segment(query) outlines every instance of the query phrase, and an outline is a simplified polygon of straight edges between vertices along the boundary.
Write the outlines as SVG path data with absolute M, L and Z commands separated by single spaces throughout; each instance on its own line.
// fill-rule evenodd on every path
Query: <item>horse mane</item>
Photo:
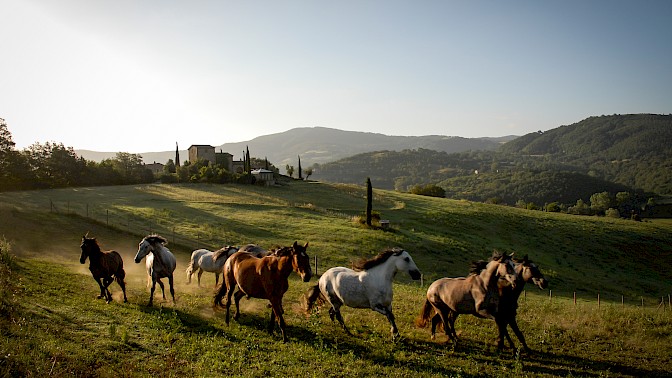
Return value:
M 363 259 L 352 264 L 353 270 L 358 271 L 363 271 L 368 270 L 384 263 L 392 256 L 397 256 L 401 254 L 404 250 L 400 248 L 394 248 L 385 250 L 374 257 L 369 259 Z
M 479 260 L 477 261 L 472 261 L 470 267 L 469 274 L 472 275 L 479 275 L 487 266 L 489 262 L 484 260 Z
M 212 260 L 216 262 L 220 257 L 229 255 L 228 254 L 228 252 L 231 248 L 235 248 L 232 246 L 227 245 L 213 252 L 212 259 Z
M 162 244 L 165 246 L 169 242 L 165 238 L 157 234 L 151 234 L 153 235 L 149 235 L 144 238 L 147 241 L 151 244 L 161 243 Z
M 503 252 L 495 249 L 490 259 L 486 261 L 485 260 L 471 261 L 469 273 L 471 275 L 479 275 L 487 266 L 489 262 L 494 261 L 502 261 L 502 259 L 510 258 L 510 256 Z
M 291 247 L 283 247 L 271 249 L 269 252 L 269 256 L 272 255 L 277 257 L 290 256 L 293 250 L 293 247 L 289 246 Z

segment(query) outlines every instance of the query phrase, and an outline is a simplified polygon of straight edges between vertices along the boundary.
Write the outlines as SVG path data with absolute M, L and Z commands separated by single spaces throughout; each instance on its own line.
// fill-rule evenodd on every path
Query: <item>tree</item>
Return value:
M 311 167 L 304 169 L 305 176 L 305 180 L 309 180 L 308 179 L 313 173 L 313 168 Z
M 164 173 L 176 173 L 176 165 L 171 158 L 166 163 L 163 168 Z
M 372 186 L 371 181 L 369 177 L 368 176 L 366 181 L 367 189 L 367 197 L 366 218 L 366 224 L 371 227 L 372 213 Z
M 613 201 L 611 196 L 607 191 L 599 193 L 594 193 L 590 198 L 590 208 L 597 213 L 603 213 L 612 206 Z
M 415 194 L 434 197 L 438 197 L 442 198 L 445 197 L 445 189 L 442 188 L 434 184 L 429 184 L 425 185 L 416 185 L 411 188 L 410 193 Z
M 301 165 L 300 156 L 298 156 L 298 177 L 301 181 L 303 179 L 302 174 L 302 170 Z
M 285 168 L 287 173 L 290 177 L 293 177 L 294 170 L 294 166 L 290 166 L 288 163 Z
M 81 184 L 81 178 L 86 166 L 86 161 L 77 157 L 72 147 L 65 147 L 62 143 L 46 142 L 45 144 L 35 143 L 27 148 L 24 153 L 29 163 L 31 171 L 35 177 L 39 187 L 47 188 L 58 187 L 76 186 Z
M 251 169 L 252 170 L 250 157 L 249 150 L 248 146 L 246 146 L 246 150 L 245 157 L 246 165 L 245 172 L 249 174 L 251 173 Z

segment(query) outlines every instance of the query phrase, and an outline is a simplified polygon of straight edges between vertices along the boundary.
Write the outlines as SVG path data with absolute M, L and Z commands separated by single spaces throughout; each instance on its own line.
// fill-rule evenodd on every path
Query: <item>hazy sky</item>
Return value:
M 35 142 L 57 141 L 77 149 L 135 152 L 164 151 L 193 144 L 218 144 L 242 141 L 299 127 L 319 126 L 392 135 L 451 135 L 469 137 L 519 135 L 577 122 L 593 114 L 672 113 L 672 1 L 631 0 L 429 1 L 278 1 L 0 0 L 0 117 L 5 119 L 19 150 Z

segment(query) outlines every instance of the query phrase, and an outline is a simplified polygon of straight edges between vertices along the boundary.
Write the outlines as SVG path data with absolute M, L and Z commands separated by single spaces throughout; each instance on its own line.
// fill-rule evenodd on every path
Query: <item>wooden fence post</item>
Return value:
M 600 294 L 598 290 L 597 297 L 597 303 L 599 309 L 600 307 Z
M 549 289 L 549 303 L 552 302 L 552 290 Z
M 576 305 L 576 293 L 574 290 L 573 295 L 573 301 L 575 307 Z
M 106 223 L 108 227 L 109 225 L 109 209 L 107 209 L 106 212 Z
M 318 274 L 318 259 L 317 255 L 314 256 L 315 268 L 315 273 L 314 273 L 316 277 Z

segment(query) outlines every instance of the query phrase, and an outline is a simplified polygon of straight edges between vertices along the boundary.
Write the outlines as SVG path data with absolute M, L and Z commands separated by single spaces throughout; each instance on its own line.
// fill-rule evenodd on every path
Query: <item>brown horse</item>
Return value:
M 100 294 L 97 298 L 105 298 L 107 303 L 112 302 L 112 296 L 108 288 L 111 283 L 116 280 L 119 285 L 122 289 L 124 297 L 124 302 L 127 302 L 124 279 L 125 275 L 122 258 L 118 252 L 114 251 L 102 251 L 95 238 L 88 238 L 86 235 L 82 237 L 80 263 L 84 264 L 88 256 L 90 262 L 89 269 L 94 279 L 98 284 L 100 288 Z
M 291 247 L 283 247 L 264 257 L 258 258 L 247 252 L 237 252 L 228 258 L 224 266 L 224 282 L 219 288 L 214 299 L 214 305 L 222 306 L 222 300 L 226 295 L 226 323 L 229 325 L 231 299 L 234 289 L 238 288 L 235 294 L 236 312 L 233 319 L 237 321 L 240 315 L 239 302 L 242 297 L 268 299 L 272 308 L 268 332 L 272 334 L 276 317 L 284 341 L 287 341 L 283 312 L 282 299 L 289 286 L 287 277 L 295 270 L 301 277 L 304 282 L 308 282 L 312 275 L 309 257 L 306 252 L 308 242 L 302 247 L 295 242 Z
M 510 256 L 495 251 L 491 259 L 479 274 L 472 274 L 467 277 L 451 278 L 442 278 L 432 283 L 427 292 L 427 297 L 420 314 L 416 321 L 418 327 L 424 328 L 433 310 L 435 314 L 431 319 L 431 338 L 434 339 L 437 325 L 441 322 L 445 332 L 449 339 L 457 340 L 457 335 L 454 328 L 454 323 L 458 314 L 472 314 L 478 317 L 494 319 L 499 300 L 498 287 L 498 281 L 500 277 L 506 279 L 510 284 L 515 286 L 516 275 Z

